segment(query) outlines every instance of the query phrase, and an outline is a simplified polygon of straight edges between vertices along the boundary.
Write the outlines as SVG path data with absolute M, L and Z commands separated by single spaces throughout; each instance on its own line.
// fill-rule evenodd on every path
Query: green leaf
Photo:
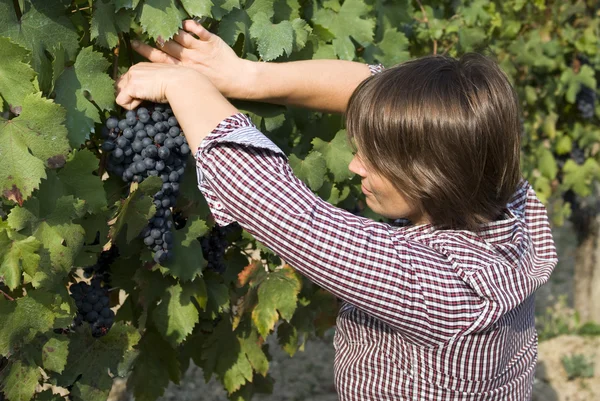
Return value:
M 252 18 L 253 23 L 250 29 L 250 34 L 252 38 L 256 40 L 258 51 L 264 61 L 270 61 L 279 57 L 285 53 L 289 56 L 292 53 L 294 40 L 294 29 L 290 21 L 283 21 L 277 24 L 273 24 L 268 16 L 263 12 L 259 12 Z
M 556 176 L 558 169 L 556 161 L 551 151 L 545 148 L 541 148 L 538 152 L 538 163 L 539 169 L 543 176 L 544 176 L 550 180 L 553 180 Z
M 29 52 L 24 48 L 19 45 L 12 42 L 7 38 L 0 37 L 0 53 L 2 56 L 0 59 L 0 96 L 4 99 L 7 104 L 13 108 L 22 107 L 25 96 L 37 92 L 37 83 L 35 80 L 35 71 L 26 63 L 29 59 Z
M 561 74 L 560 81 L 562 84 L 567 86 L 566 94 L 566 98 L 569 103 L 574 104 L 576 100 L 577 93 L 580 91 L 582 86 L 586 86 L 592 88 L 596 88 L 595 70 L 587 65 L 583 65 L 577 75 L 572 69 L 567 69 Z
M 591 195 L 591 185 L 593 181 L 600 179 L 600 166 L 597 161 L 591 158 L 588 158 L 583 165 L 578 165 L 571 159 L 567 160 L 563 168 L 564 175 L 562 184 L 565 189 L 573 189 L 577 195 L 584 197 Z
M 138 5 L 140 0 L 113 0 L 114 5 L 117 10 L 122 9 L 120 8 L 135 9 Z
M 118 34 L 123 31 L 122 27 L 128 28 L 131 17 L 127 11 L 123 10 L 117 12 L 114 4 L 109 0 L 98 0 L 94 2 L 94 9 L 91 22 L 90 31 L 90 38 L 95 40 L 98 45 L 105 48 L 111 49 L 117 46 L 119 42 Z
M 153 203 L 153 196 L 160 189 L 162 182 L 160 178 L 156 177 L 148 177 L 136 190 L 132 190 L 128 198 L 120 204 L 115 217 L 110 223 L 111 227 L 109 233 L 110 238 L 116 239 L 122 230 L 126 230 L 126 241 L 129 243 L 138 236 L 141 232 L 148 224 L 148 220 L 153 217 L 156 212 L 156 208 Z
M 212 17 L 217 20 L 219 20 L 229 13 L 232 12 L 233 8 L 241 8 L 240 0 L 213 0 L 214 5 L 211 10 Z
M 172 38 L 173 35 L 177 33 L 179 28 L 181 28 L 181 20 L 174 0 L 146 0 L 142 6 L 140 16 L 140 22 L 145 31 L 154 39 L 161 38 L 165 41 Z
M 189 219 L 184 229 L 174 231 L 173 252 L 174 257 L 172 261 L 168 263 L 166 271 L 171 275 L 183 281 L 189 281 L 201 276 L 203 270 L 206 264 L 203 257 L 201 245 L 197 238 L 204 235 L 207 231 L 207 227 L 204 221 L 197 217 Z
M 38 240 L 33 237 L 29 237 L 23 240 L 19 240 L 11 241 L 5 231 L 0 231 L 0 282 L 4 282 L 12 291 L 21 285 L 21 278 L 23 270 L 31 272 L 36 270 L 40 260 L 40 256 L 36 253 L 42 245 Z
M 104 72 L 110 65 L 102 54 L 94 51 L 91 46 L 82 49 L 72 67 L 66 68 L 59 78 L 56 84 L 56 101 L 67 109 L 67 124 L 71 146 L 77 148 L 85 142 L 94 128 L 94 124 L 101 122 L 98 110 L 91 100 L 102 110 L 112 110 L 114 105 L 114 81 Z
M 312 143 L 315 150 L 322 154 L 325 160 L 328 169 L 333 173 L 335 182 L 340 182 L 353 177 L 354 175 L 349 169 L 348 167 L 353 158 L 353 154 L 348 142 L 346 130 L 339 130 L 332 142 L 326 142 L 318 138 L 313 139 Z
M 135 400 L 140 401 L 154 401 L 158 396 L 162 396 L 166 387 L 169 385 L 169 379 L 175 383 L 179 383 L 181 375 L 181 368 L 177 356 L 177 352 L 172 348 L 170 344 L 159 335 L 153 331 L 147 331 L 138 345 L 139 353 L 135 361 L 134 368 L 128 380 L 128 385 L 132 387 Z
M 321 8 L 316 11 L 313 18 L 313 23 L 325 29 L 335 36 L 333 40 L 333 45 L 337 55 L 340 59 L 351 60 L 355 59 L 355 48 L 350 38 L 351 37 L 363 46 L 370 44 L 373 40 L 375 24 L 375 19 L 367 17 L 371 8 L 362 0 L 345 0 L 339 11 L 323 8 Z
M 247 338 L 240 338 L 241 349 L 245 354 L 253 368 L 256 371 L 263 376 L 267 375 L 269 367 L 269 362 L 267 357 L 263 351 L 261 345 L 262 341 L 259 341 L 258 335 L 256 331 L 252 330 Z
M 211 9 L 213 6 L 213 2 L 210 0 L 181 0 L 182 5 L 189 15 L 193 17 L 202 17 L 211 15 Z
M 41 97 L 41 94 L 26 95 L 21 115 L 11 120 L 4 120 L 0 118 L 0 169 L 0 186 L 3 196 L 22 205 L 23 203 L 39 185 L 42 178 L 46 178 L 44 165 L 53 168 L 62 167 L 66 160 L 66 156 L 70 149 L 68 144 L 66 128 L 61 124 L 64 122 L 65 112 L 59 105 Z
M 0 132 L 0 142 L 9 141 L 8 136 L 19 137 L 22 141 L 31 151 L 34 156 L 43 161 L 48 168 L 58 168 L 64 166 L 70 148 L 67 139 L 67 133 L 63 124 L 65 120 L 65 110 L 54 102 L 44 98 L 39 94 L 26 95 L 23 105 L 23 111 L 18 117 L 6 122 Z
M 249 28 L 252 23 L 246 11 L 241 9 L 234 9 L 219 22 L 218 34 L 225 42 L 231 46 L 234 46 L 237 41 L 240 34 L 244 35 L 244 46 L 243 48 L 246 53 L 253 51 L 252 42 L 250 39 L 250 33 Z
M 216 327 L 211 335 L 204 339 L 202 346 L 201 360 L 194 359 L 195 363 L 201 366 L 206 376 L 214 372 L 220 377 L 226 390 L 230 394 L 237 390 L 247 382 L 252 380 L 252 367 L 241 347 L 240 341 L 232 330 L 232 326 L 227 319 L 223 319 Z
M 26 297 L 16 299 L 15 301 L 8 301 L 1 297 L 0 300 L 0 314 L 3 320 L 0 326 L 0 355 L 7 355 L 16 349 L 32 340 L 39 333 L 43 333 L 55 327 L 59 327 L 64 322 L 60 319 L 67 321 L 72 318 L 68 304 L 64 302 L 60 295 L 37 290 L 29 291 Z
M 59 373 L 62 373 L 66 365 L 67 361 L 69 342 L 69 338 L 65 337 L 52 337 L 44 345 L 42 349 L 42 357 L 43 369 Z
M 98 168 L 98 160 L 92 152 L 86 149 L 78 151 L 74 151 L 63 168 L 58 172 L 58 176 L 65 186 L 69 193 L 86 202 L 88 209 L 91 213 L 99 213 L 103 208 L 107 207 L 107 201 L 105 192 L 101 177 L 93 174 Z
M 297 18 L 292 21 L 292 25 L 294 32 L 294 51 L 299 51 L 303 49 L 306 45 L 308 41 L 309 36 L 312 31 L 312 29 L 308 23 L 304 20 L 300 18 Z
M 180 344 L 192 331 L 194 327 L 199 321 L 198 311 L 191 301 L 192 292 L 187 289 L 184 290 L 181 285 L 176 284 L 167 288 L 161 299 L 160 303 L 153 312 L 153 319 L 159 333 L 173 346 Z
M 326 161 L 323 157 L 322 154 L 316 151 L 312 151 L 304 160 L 299 159 L 296 155 L 289 155 L 289 163 L 297 177 L 306 183 L 313 191 L 317 191 L 323 184 L 327 169 Z
M 364 55 L 365 59 L 371 59 L 371 62 L 377 61 L 385 66 L 390 67 L 410 59 L 411 57 L 408 50 L 409 42 L 404 33 L 400 32 L 395 28 L 390 28 L 385 31 L 383 39 L 375 46 L 367 46 Z
M 4 368 L 7 372 L 0 377 L 4 394 L 8 401 L 28 401 L 32 399 L 35 393 L 36 388 L 41 378 L 41 372 L 37 366 L 26 364 L 25 362 L 18 360 Z
M 46 51 L 53 56 L 60 43 L 65 50 L 69 59 L 73 58 L 79 46 L 78 42 L 79 37 L 74 26 L 66 15 L 67 4 L 54 1 L 38 0 L 32 0 L 27 3 L 31 5 L 18 21 L 12 0 L 0 0 L 0 36 L 5 36 L 10 38 L 15 42 L 32 51 L 32 66 L 37 73 L 40 86 L 45 93 L 51 88 L 52 75 L 51 62 L 46 55 Z
M 87 392 L 86 387 L 91 387 L 105 394 L 105 401 L 108 396 L 112 383 L 112 379 L 109 373 L 115 376 L 123 376 L 125 369 L 119 365 L 130 363 L 138 353 L 134 348 L 140 340 L 140 335 L 135 327 L 116 322 L 105 336 L 98 338 L 92 337 L 89 325 L 85 325 L 79 335 L 70 336 L 69 353 L 66 367 L 63 372 L 58 378 L 58 385 L 63 386 L 72 385 L 81 373 L 81 377 L 77 383 L 80 387 L 77 393 L 81 394 Z
M 258 288 L 258 303 L 252 313 L 252 319 L 259 332 L 263 337 L 267 337 L 269 333 L 274 327 L 280 316 L 285 320 L 290 320 L 296 308 L 298 294 L 301 288 L 301 284 L 299 279 L 295 272 L 288 266 L 271 273 L 264 279 Z

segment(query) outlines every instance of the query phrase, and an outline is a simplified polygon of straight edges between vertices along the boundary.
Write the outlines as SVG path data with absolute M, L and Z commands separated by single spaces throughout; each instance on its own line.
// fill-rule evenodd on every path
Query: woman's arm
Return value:
M 134 41 L 134 50 L 152 62 L 181 65 L 195 69 L 207 77 L 220 92 L 227 98 L 257 101 L 288 105 L 329 112 L 344 112 L 351 94 L 360 82 L 370 76 L 371 72 L 367 64 L 341 60 L 308 60 L 278 63 L 274 62 L 256 62 L 239 58 L 234 50 L 218 36 L 210 32 L 193 20 L 185 20 L 182 29 L 172 40 L 166 42 L 159 50 L 141 42 Z
M 327 112 L 343 113 L 353 92 L 360 83 L 372 74 L 367 64 L 341 60 L 305 60 L 279 63 L 269 62 L 253 62 L 250 68 L 250 83 L 245 99 L 294 106 Z

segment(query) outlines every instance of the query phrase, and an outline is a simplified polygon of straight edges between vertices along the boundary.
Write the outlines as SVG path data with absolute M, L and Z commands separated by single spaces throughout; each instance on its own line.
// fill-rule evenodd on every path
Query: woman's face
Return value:
M 374 212 L 391 219 L 403 218 L 408 219 L 415 225 L 428 223 L 428 221 L 418 208 L 408 202 L 389 180 L 376 172 L 361 160 L 358 152 L 354 157 L 349 165 L 349 170 L 354 173 L 360 176 L 362 180 L 362 190 L 366 197 L 367 204 Z

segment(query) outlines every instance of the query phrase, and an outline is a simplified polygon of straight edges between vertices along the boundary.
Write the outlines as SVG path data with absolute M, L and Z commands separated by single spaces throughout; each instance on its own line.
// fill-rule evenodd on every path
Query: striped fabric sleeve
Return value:
M 203 140 L 196 154 L 198 185 L 205 197 L 217 223 L 223 225 L 236 221 L 258 240 L 307 277 L 336 296 L 410 336 L 414 336 L 417 327 L 423 328 L 421 335 L 424 340 L 439 343 L 465 330 L 476 319 L 471 310 L 478 301 L 476 294 L 450 272 L 431 273 L 431 265 L 414 268 L 410 248 L 401 228 L 354 215 L 342 209 L 337 208 L 318 197 L 293 173 L 283 152 L 258 130 L 246 115 L 239 113 L 226 119 Z M 449 301 L 457 293 L 462 294 L 458 301 Z M 427 289 L 437 282 L 435 292 Z M 433 283 L 427 275 L 438 276 Z

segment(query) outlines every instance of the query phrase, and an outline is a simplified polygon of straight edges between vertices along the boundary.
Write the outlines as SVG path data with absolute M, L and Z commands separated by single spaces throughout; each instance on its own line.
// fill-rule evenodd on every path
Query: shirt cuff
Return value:
M 247 147 L 267 149 L 286 158 L 284 152 L 261 132 L 257 128 L 248 115 L 239 112 L 224 119 L 203 139 L 198 148 L 195 155 L 196 164 L 197 182 L 198 187 L 205 198 L 217 224 L 223 226 L 231 223 L 235 221 L 231 216 L 224 208 L 222 204 L 216 196 L 210 184 L 211 179 L 213 178 L 210 172 L 212 168 L 211 162 L 212 158 L 207 157 L 213 149 L 220 144 L 237 145 L 241 147 Z M 220 166 L 217 168 L 226 168 L 226 166 Z
M 368 65 L 369 68 L 371 72 L 371 75 L 374 75 L 383 71 L 385 67 L 381 64 L 374 64 L 372 65 Z

